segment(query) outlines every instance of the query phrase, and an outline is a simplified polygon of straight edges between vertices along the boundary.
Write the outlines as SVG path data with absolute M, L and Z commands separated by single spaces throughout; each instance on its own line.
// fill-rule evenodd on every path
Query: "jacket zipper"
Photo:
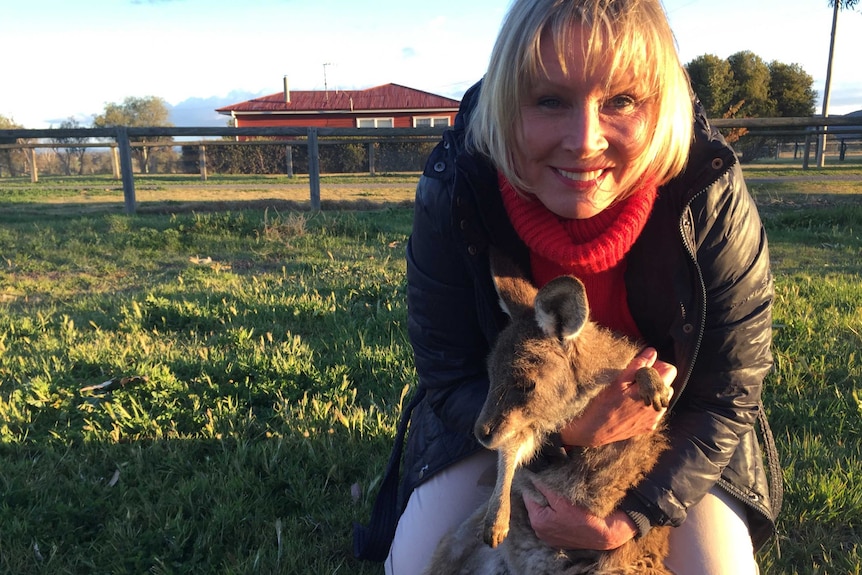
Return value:
M 721 488 L 735 499 L 747 506 L 755 509 L 768 520 L 774 523 L 774 520 L 770 519 L 771 514 L 763 505 L 760 498 L 756 496 L 752 497 L 749 497 L 729 481 L 720 476 L 717 483 Z
M 702 302 L 700 314 L 700 324 L 691 361 L 687 369 L 680 389 L 674 393 L 674 400 L 669 407 L 671 409 L 686 387 L 692 374 L 702 341 L 705 329 L 706 307 L 706 289 L 700 265 L 697 261 L 694 248 L 691 244 L 689 235 L 686 228 L 693 229 L 693 223 L 691 219 L 691 205 L 695 199 L 708 190 L 709 185 L 691 197 L 685 205 L 685 212 L 680 221 L 680 232 L 684 245 L 697 273 L 697 278 L 700 285 Z M 727 493 L 745 505 L 754 508 L 769 520 L 770 514 L 763 505 L 759 498 L 753 498 L 749 497 L 734 485 L 720 476 L 717 483 Z
M 691 217 L 691 205 L 699 196 L 705 193 L 725 174 L 731 170 L 732 163 L 716 157 L 712 162 L 713 168 L 717 169 L 721 166 L 722 170 L 696 193 L 691 196 L 684 205 L 684 211 L 679 223 L 679 232 L 686 250 L 695 269 L 700 287 L 700 295 L 702 304 L 700 310 L 699 327 L 692 356 L 681 383 L 681 387 L 675 392 L 671 403 L 668 409 L 671 410 L 682 394 L 689 381 L 697 359 L 705 330 L 706 310 L 706 288 L 701 268 L 697 260 L 695 250 L 690 240 L 693 223 Z
M 699 196 L 707 191 L 709 187 L 705 187 L 699 192 L 693 195 L 686 204 L 684 213 L 680 220 L 679 231 L 689 257 L 695 269 L 700 289 L 701 304 L 700 309 L 699 326 L 694 348 L 680 387 L 674 394 L 674 398 L 668 409 L 671 410 L 681 396 L 691 377 L 699 352 L 705 328 L 706 308 L 706 288 L 701 269 L 696 257 L 694 249 L 690 242 L 689 232 L 693 227 L 690 214 L 692 202 Z

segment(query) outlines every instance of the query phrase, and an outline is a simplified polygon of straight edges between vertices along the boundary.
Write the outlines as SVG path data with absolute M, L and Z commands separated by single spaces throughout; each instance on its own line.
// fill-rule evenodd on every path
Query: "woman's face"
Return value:
M 540 50 L 545 69 L 530 88 L 521 109 L 521 122 L 517 129 L 515 164 L 519 175 L 529 186 L 529 190 L 552 212 L 563 218 L 587 219 L 602 211 L 628 190 L 622 188 L 625 181 L 632 182 L 632 162 L 642 154 L 647 145 L 652 106 L 646 101 L 635 76 L 613 78 L 610 83 L 604 71 L 610 66 L 599 66 L 595 74 L 586 73 L 578 28 L 572 35 L 572 41 L 565 54 L 568 75 L 563 72 L 552 40 L 547 35 L 541 40 Z

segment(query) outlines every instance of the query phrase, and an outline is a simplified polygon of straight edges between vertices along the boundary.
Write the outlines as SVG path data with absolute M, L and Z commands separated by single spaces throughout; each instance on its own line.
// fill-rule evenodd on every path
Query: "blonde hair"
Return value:
M 475 110 L 468 125 L 468 140 L 470 148 L 487 156 L 517 188 L 530 189 L 517 173 L 514 153 L 520 122 L 521 107 L 533 83 L 542 75 L 544 66 L 540 54 L 540 42 L 547 33 L 556 48 L 563 71 L 567 73 L 564 51 L 574 36 L 573 30 L 582 27 L 583 48 L 588 69 L 610 65 L 607 76 L 609 82 L 623 74 L 636 78 L 653 112 L 648 127 L 651 136 L 643 152 L 632 167 L 630 181 L 621 182 L 624 197 L 631 192 L 642 177 L 656 180 L 659 186 L 684 171 L 692 138 L 693 100 L 689 79 L 677 56 L 675 41 L 660 0 L 515 0 L 504 21 L 494 47 Z

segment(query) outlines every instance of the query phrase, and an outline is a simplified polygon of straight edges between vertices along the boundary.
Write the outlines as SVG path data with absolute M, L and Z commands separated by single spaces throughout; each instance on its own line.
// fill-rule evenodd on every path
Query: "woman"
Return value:
M 754 552 L 774 533 L 774 518 L 754 426 L 762 418 L 761 385 L 770 366 L 772 284 L 765 235 L 733 152 L 707 122 L 693 96 L 659 0 L 516 0 L 503 24 L 484 80 L 465 94 L 456 123 L 430 157 L 417 191 L 414 226 L 408 249 L 408 326 L 419 376 L 419 391 L 413 403 L 397 513 L 401 511 L 385 570 L 396 575 L 421 572 L 440 538 L 487 499 L 486 475 L 496 458 L 479 446 L 471 433 L 488 388 L 485 358 L 506 319 L 498 305 L 488 266 L 488 246 L 497 246 L 516 260 L 538 286 L 561 274 L 576 274 L 586 285 L 593 321 L 650 344 L 615 387 L 609 388 L 560 434 L 563 447 L 600 445 L 652 429 L 662 415 L 638 402 L 630 377 L 637 367 L 654 364 L 675 395 L 666 416 L 672 445 L 657 466 L 608 518 L 592 517 L 549 491 L 547 508 L 526 500 L 532 526 L 542 540 L 558 548 L 611 549 L 657 525 L 673 525 L 668 567 L 676 573 L 756 573 Z M 395 519 L 375 510 L 375 521 L 388 541 Z M 400 436 L 390 464 L 390 482 L 400 457 Z

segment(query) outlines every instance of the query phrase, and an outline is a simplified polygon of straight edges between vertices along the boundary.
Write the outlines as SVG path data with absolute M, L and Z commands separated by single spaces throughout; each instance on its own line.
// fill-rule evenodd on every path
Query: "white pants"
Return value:
M 428 563 L 440 539 L 448 532 L 460 524 L 491 496 L 493 485 L 487 485 L 488 469 L 496 465 L 496 454 L 492 452 L 480 452 L 434 476 L 414 491 L 398 524 L 394 540 L 385 564 L 386 575 L 418 575 Z M 697 505 L 689 509 L 686 522 L 671 531 L 669 556 L 665 565 L 677 575 L 756 575 L 758 571 L 746 522 L 744 505 L 715 486 Z

